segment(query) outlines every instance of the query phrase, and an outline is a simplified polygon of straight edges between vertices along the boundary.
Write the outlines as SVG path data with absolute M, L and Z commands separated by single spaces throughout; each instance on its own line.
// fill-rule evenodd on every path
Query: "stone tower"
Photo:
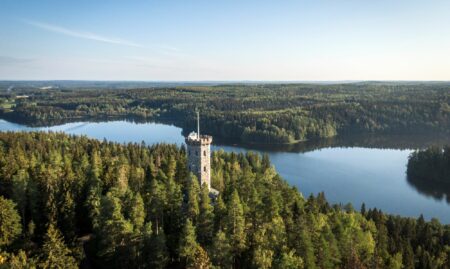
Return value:
M 204 135 L 200 135 L 199 112 L 197 112 L 197 132 L 193 132 L 188 135 L 185 140 L 187 147 L 188 167 L 189 171 L 196 175 L 199 181 L 201 187 L 205 182 L 207 185 L 209 190 L 211 191 L 211 184 L 210 155 L 211 153 L 210 146 L 212 142 L 212 136 Z

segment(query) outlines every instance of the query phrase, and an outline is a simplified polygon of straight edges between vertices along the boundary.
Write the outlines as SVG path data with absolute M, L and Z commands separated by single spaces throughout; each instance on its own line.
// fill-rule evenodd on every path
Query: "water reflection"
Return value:
M 425 181 L 411 177 L 407 177 L 407 183 L 411 186 L 421 194 L 434 199 L 438 201 L 446 201 L 450 205 L 450 183 L 445 182 Z
M 397 149 L 401 150 L 420 149 L 435 145 L 437 146 L 450 145 L 450 136 L 442 133 L 418 133 L 416 134 L 402 134 L 398 135 L 382 134 L 364 134 L 340 136 L 330 138 L 306 141 L 295 144 L 281 145 L 247 144 L 241 144 L 235 143 L 235 145 L 248 149 L 261 150 L 273 152 L 308 152 L 325 148 L 351 148 L 355 147 L 383 149 Z M 233 144 L 233 141 L 221 140 L 220 138 L 214 140 L 221 145 L 228 145 Z
M 225 139 L 214 135 L 215 144 L 227 146 L 236 146 L 247 149 L 260 150 L 274 152 L 308 152 L 324 148 L 333 148 L 338 147 L 342 148 L 351 147 L 355 147 L 385 149 L 399 149 L 403 150 L 410 149 L 420 149 L 435 145 L 439 146 L 450 144 L 450 135 L 447 133 L 439 133 L 422 131 L 417 133 L 393 134 L 376 134 L 364 133 L 355 135 L 349 134 L 328 138 L 312 140 L 302 142 L 294 144 L 279 145 L 255 144 L 243 144 L 238 141 Z M 123 122 L 138 124 L 150 124 L 172 125 L 180 129 L 183 136 L 186 136 L 190 131 L 183 128 L 183 123 L 173 119 L 167 118 L 151 121 L 147 118 L 136 116 L 100 116 L 95 118 L 83 118 L 61 119 L 44 120 L 32 121 L 24 119 L 8 119 L 10 124 L 14 124 L 18 126 L 26 126 L 39 129 L 51 129 L 58 126 L 69 125 L 76 123 L 86 125 L 90 123 Z

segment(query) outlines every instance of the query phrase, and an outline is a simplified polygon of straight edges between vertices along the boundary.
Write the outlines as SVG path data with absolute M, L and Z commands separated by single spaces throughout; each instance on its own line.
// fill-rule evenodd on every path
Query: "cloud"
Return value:
M 0 64 L 20 64 L 27 63 L 33 61 L 33 59 L 24 58 L 20 58 L 8 56 L 0 56 Z
M 49 31 L 62 34 L 69 36 L 75 37 L 102 42 L 113 44 L 128 46 L 135 47 L 143 47 L 142 45 L 134 42 L 121 39 L 107 37 L 99 35 L 94 33 L 79 31 L 74 30 L 59 26 L 41 22 L 24 20 L 27 24 Z

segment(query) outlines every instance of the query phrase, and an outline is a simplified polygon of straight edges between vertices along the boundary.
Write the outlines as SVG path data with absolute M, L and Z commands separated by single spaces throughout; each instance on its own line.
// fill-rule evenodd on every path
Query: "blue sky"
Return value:
M 279 1 L 215 1 L 115 1 L 111 0 L 87 1 L 36 1 L 2 0 L 0 4 L 0 79 L 76 79 L 99 80 L 275 80 L 450 80 L 450 1 L 363 1 L 339 0 Z

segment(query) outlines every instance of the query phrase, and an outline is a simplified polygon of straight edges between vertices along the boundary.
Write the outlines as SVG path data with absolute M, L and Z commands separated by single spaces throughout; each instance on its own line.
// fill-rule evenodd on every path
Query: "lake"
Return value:
M 243 152 L 250 150 L 268 154 L 278 173 L 292 185 L 297 187 L 306 198 L 310 193 L 324 192 L 329 202 L 346 204 L 350 202 L 358 210 L 364 201 L 366 208 L 379 208 L 385 212 L 404 216 L 417 217 L 422 213 L 427 220 L 434 217 L 445 223 L 450 223 L 450 196 L 437 187 L 435 190 L 421 186 L 415 186 L 406 179 L 406 167 L 408 156 L 413 149 L 426 147 L 432 144 L 439 144 L 450 143 L 450 138 L 436 135 L 366 136 L 336 138 L 285 146 L 253 146 L 213 143 L 213 150 L 222 149 L 226 151 Z M 167 143 L 184 144 L 182 129 L 174 126 L 156 123 L 135 123 L 127 121 L 89 122 L 68 123 L 56 126 L 35 128 L 0 120 L 0 131 L 31 131 L 36 130 L 55 131 L 124 143 L 133 142 L 151 144 L 163 142 Z

